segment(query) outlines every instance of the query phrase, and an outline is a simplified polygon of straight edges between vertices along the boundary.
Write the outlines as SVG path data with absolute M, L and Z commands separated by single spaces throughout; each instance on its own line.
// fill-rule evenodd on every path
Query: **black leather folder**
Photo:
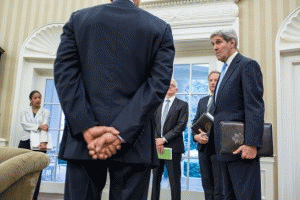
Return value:
M 199 133 L 199 129 L 200 129 L 205 132 L 207 133 L 207 137 L 212 126 L 214 121 L 214 117 L 209 113 L 203 113 L 200 117 L 192 126 L 192 130 L 196 133 L 198 134 Z
M 244 123 L 240 122 L 228 121 L 223 121 L 220 123 L 221 129 L 221 133 L 220 137 L 221 141 L 221 154 L 224 155 L 230 155 L 241 146 L 244 145 Z M 264 126 L 264 131 L 262 141 L 262 146 L 259 148 L 257 153 L 259 157 L 272 157 L 273 155 L 273 149 L 272 128 L 272 124 L 270 123 L 265 123 Z

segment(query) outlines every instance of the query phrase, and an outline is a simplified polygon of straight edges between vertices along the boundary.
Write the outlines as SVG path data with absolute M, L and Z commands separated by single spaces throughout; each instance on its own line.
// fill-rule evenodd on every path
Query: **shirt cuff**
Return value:
M 118 133 L 117 137 L 121 140 L 121 143 L 126 143 L 126 142 Z
M 167 143 L 169 142 L 164 138 L 166 137 L 162 137 L 162 138 L 166 144 Z

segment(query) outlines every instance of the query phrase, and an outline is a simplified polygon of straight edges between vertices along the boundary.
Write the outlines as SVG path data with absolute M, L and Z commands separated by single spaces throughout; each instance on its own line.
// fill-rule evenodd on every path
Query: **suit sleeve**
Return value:
M 164 137 L 169 143 L 173 139 L 179 136 L 185 129 L 187 125 L 188 119 L 188 105 L 185 101 L 184 104 L 182 104 L 179 114 L 177 122 L 173 129 L 172 129 L 168 132 L 165 135 L 164 133 Z
M 194 124 L 199 118 L 202 113 L 201 112 L 202 103 L 203 99 L 200 99 L 198 103 L 196 114 L 194 118 L 192 123 Z M 192 128 L 192 137 L 194 142 L 198 142 L 194 139 L 194 136 L 198 134 L 199 133 L 196 133 Z
M 54 66 L 54 76 L 55 84 L 60 102 L 65 115 L 68 120 L 70 125 L 71 133 L 75 136 L 82 133 L 85 130 L 96 125 L 97 125 L 93 111 L 87 99 L 84 85 L 82 77 L 82 73 L 78 50 L 75 39 L 73 23 L 73 14 L 70 19 L 63 28 L 63 32 L 61 36 L 61 42 L 58 48 L 57 55 Z
M 245 65 L 242 70 L 242 76 L 243 94 L 244 98 L 245 118 L 245 144 L 251 146 L 260 147 L 262 143 L 262 138 L 264 127 L 264 112 L 263 89 L 263 80 L 261 71 L 259 66 L 257 62 L 252 60 Z
M 24 130 L 28 131 L 32 131 L 37 132 L 38 130 L 39 124 L 37 124 L 29 123 L 26 118 L 26 112 L 28 111 L 23 111 L 21 115 L 21 124 Z
M 158 107 L 163 100 L 170 84 L 173 68 L 173 64 L 175 51 L 174 47 L 173 38 L 170 26 L 167 25 L 160 44 L 154 59 L 154 63 L 150 72 L 150 75 L 137 91 L 129 103 L 124 107 L 120 113 L 115 119 L 111 125 L 120 131 L 120 135 L 127 143 L 132 143 L 139 134 L 145 123 L 151 118 Z

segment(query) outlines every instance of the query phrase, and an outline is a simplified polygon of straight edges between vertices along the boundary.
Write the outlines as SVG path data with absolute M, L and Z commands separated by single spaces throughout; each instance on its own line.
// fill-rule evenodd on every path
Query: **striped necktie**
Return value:
M 215 101 L 216 101 L 218 93 L 219 87 L 221 84 L 223 78 L 226 72 L 226 70 L 227 66 L 228 66 L 226 62 L 225 62 L 222 67 L 221 75 L 220 76 L 217 87 L 215 93 Z

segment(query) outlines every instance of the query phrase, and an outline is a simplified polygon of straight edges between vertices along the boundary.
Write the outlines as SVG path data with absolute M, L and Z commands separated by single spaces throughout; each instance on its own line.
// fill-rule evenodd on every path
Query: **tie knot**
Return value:
M 168 99 L 166 99 L 166 102 L 170 102 L 170 100 Z
M 227 67 L 227 63 L 225 62 L 222 67 L 222 73 Z

